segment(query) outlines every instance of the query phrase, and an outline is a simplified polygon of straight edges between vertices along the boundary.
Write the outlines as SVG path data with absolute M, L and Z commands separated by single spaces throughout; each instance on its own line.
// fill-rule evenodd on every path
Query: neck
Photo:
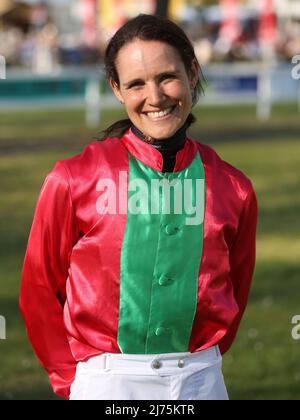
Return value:
M 168 138 L 156 140 L 147 136 L 142 132 L 134 125 L 132 125 L 132 130 L 135 135 L 145 142 L 151 144 L 155 148 L 160 151 L 163 157 L 164 161 L 164 172 L 172 172 L 176 163 L 176 156 L 178 152 L 184 147 L 186 140 L 186 133 L 188 126 L 186 122 L 174 135 Z
M 134 125 L 132 125 L 132 130 L 137 137 L 138 137 L 145 142 L 150 144 L 154 147 L 158 149 L 167 150 L 179 145 L 184 145 L 186 137 L 186 132 L 188 127 L 186 122 L 174 135 L 168 138 L 162 139 L 158 139 L 150 138 L 152 137 L 146 135 L 141 131 Z

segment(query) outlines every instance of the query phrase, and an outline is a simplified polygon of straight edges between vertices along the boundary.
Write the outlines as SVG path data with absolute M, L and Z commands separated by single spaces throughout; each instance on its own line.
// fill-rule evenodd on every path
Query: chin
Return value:
M 158 140 L 167 138 L 171 137 L 178 131 L 180 127 L 178 127 L 178 128 L 158 130 L 153 131 L 149 131 L 149 136 L 153 138 Z

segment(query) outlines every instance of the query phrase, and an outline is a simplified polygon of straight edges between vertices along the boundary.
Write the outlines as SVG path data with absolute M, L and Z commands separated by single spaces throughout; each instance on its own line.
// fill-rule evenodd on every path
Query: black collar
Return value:
M 172 137 L 166 139 L 158 140 L 153 139 L 149 139 L 134 125 L 132 125 L 132 130 L 134 134 L 142 140 L 150 144 L 158 150 L 163 153 L 172 152 L 181 150 L 184 146 L 186 139 L 187 123 L 182 128 L 177 131 Z
M 163 172 L 173 172 L 176 161 L 176 156 L 179 151 L 183 149 L 186 141 L 186 133 L 188 126 L 186 122 L 183 127 L 178 130 L 172 137 L 166 139 L 160 140 L 150 139 L 146 136 L 134 125 L 132 125 L 131 129 L 136 136 L 145 142 L 152 145 L 152 146 L 162 153 L 164 164 Z

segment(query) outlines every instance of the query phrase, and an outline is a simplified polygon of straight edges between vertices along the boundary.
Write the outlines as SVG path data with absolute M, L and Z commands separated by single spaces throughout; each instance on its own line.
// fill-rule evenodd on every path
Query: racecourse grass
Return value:
M 300 289 L 299 284 L 300 262 L 300 123 L 297 107 L 292 105 L 275 107 L 271 121 L 257 122 L 254 108 L 247 106 L 197 109 L 198 122 L 191 130 L 191 135 L 204 143 L 210 143 L 223 159 L 242 170 L 253 182 L 259 202 L 259 221 L 257 243 L 257 262 L 250 300 L 237 340 L 231 350 L 224 358 L 224 374 L 231 399 L 300 399 L 300 341 L 294 341 L 291 336 L 291 318 L 300 312 Z M 56 161 L 73 155 L 81 151 L 84 145 L 92 141 L 97 130 L 89 130 L 85 127 L 83 111 L 44 112 L 0 113 L 0 314 L 7 318 L 7 340 L 0 342 L 0 399 L 50 399 L 54 398 L 43 370 L 37 361 L 28 343 L 18 308 L 18 296 L 23 258 L 36 200 L 44 178 Z M 101 129 L 121 115 L 120 111 L 109 110 L 103 113 Z

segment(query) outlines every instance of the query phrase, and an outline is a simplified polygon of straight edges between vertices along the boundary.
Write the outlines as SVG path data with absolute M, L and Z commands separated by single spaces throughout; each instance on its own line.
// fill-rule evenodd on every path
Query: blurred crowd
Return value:
M 59 34 L 56 25 L 51 21 L 48 7 L 43 5 L 32 8 L 24 5 L 18 10 L 9 11 L 1 17 L 0 30 L 0 52 L 6 59 L 7 65 L 12 66 L 21 66 L 42 71 L 44 67 L 51 68 L 59 64 L 59 59 L 58 52 L 60 47 Z
M 252 13 L 246 13 L 244 17 L 239 21 L 239 27 L 234 37 L 227 36 L 226 29 L 222 28 L 221 20 L 204 12 L 198 19 L 191 22 L 183 22 L 184 28 L 194 42 L 196 52 L 200 62 L 204 64 L 215 62 L 249 61 L 256 62 L 266 59 L 277 62 L 290 61 L 292 57 L 300 53 L 300 19 L 289 19 L 285 21 L 278 22 L 278 19 L 274 16 L 276 27 L 271 39 L 267 36 L 264 38 L 261 33 L 261 23 L 256 14 Z
M 19 13 L 15 9 L 4 18 L 0 16 L 0 54 L 6 58 L 7 66 L 27 68 L 38 73 L 46 73 L 58 71 L 62 65 L 85 65 L 97 63 L 101 60 L 101 48 L 91 47 L 83 42 L 80 32 L 76 32 L 65 34 L 61 34 L 53 16 L 51 16 L 51 12 L 46 4 L 41 4 L 30 7 L 26 5 L 21 6 Z
M 87 45 L 84 41 L 80 32 L 76 31 L 66 34 L 61 33 L 48 7 L 44 4 L 29 6 L 24 4 L 17 10 L 9 11 L 5 13 L 0 8 L 0 54 L 6 58 L 8 66 L 17 66 L 30 69 L 38 73 L 54 72 L 63 65 L 85 65 L 101 63 L 105 46 L 101 40 L 101 33 L 98 34 L 99 38 L 94 45 Z M 290 19 L 285 22 L 280 22 L 273 43 L 263 42 L 258 35 L 260 30 L 258 17 L 252 14 L 246 14 L 240 22 L 239 33 L 232 40 L 225 37 L 220 16 L 215 12 L 216 8 L 207 8 L 199 10 L 193 10 L 190 19 L 183 20 L 181 24 L 195 44 L 195 49 L 200 63 L 205 64 L 213 62 L 240 61 L 258 61 L 266 57 L 278 61 L 288 61 L 295 55 L 300 53 L 300 19 Z

